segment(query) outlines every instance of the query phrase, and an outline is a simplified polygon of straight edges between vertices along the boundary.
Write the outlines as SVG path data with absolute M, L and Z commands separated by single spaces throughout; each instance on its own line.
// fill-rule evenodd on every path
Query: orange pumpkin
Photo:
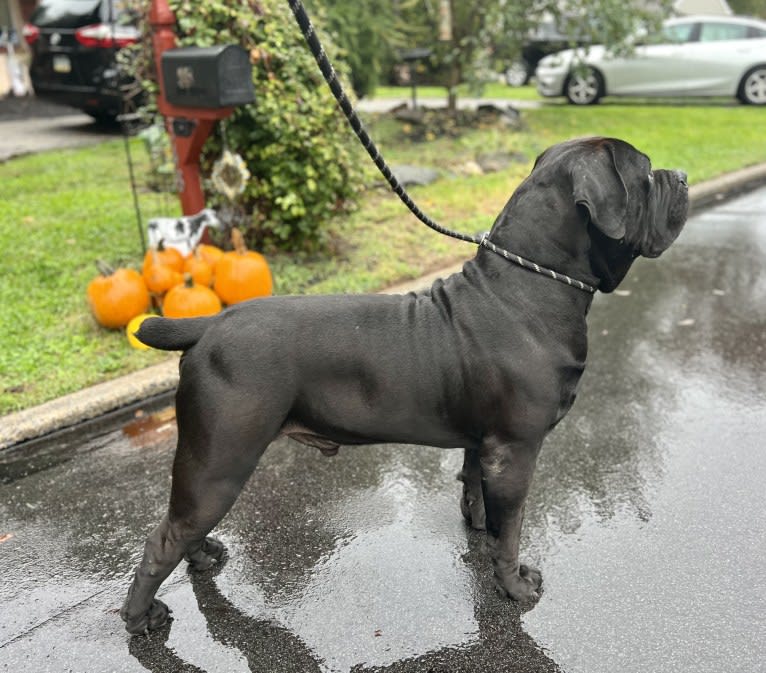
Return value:
M 215 272 L 214 290 L 224 303 L 232 304 L 256 297 L 268 296 L 272 294 L 273 284 L 272 276 L 268 265 L 263 255 L 247 249 L 242 235 L 238 229 L 233 229 L 231 234 L 235 250 L 224 253 L 216 265 Z
M 199 244 L 195 250 L 195 254 L 208 263 L 212 270 L 214 270 L 217 263 L 225 252 L 215 245 L 205 244 Z
M 190 274 L 196 284 L 208 287 L 212 284 L 213 276 L 213 269 L 211 265 L 202 258 L 197 249 L 191 256 L 185 259 L 184 264 L 184 273 Z
M 195 284 L 191 275 L 186 273 L 184 283 L 169 290 L 163 302 L 163 316 L 171 318 L 187 318 L 211 315 L 218 313 L 222 307 L 221 302 L 216 294 L 206 286 Z
M 142 277 L 137 271 L 127 268 L 121 268 L 114 270 L 102 261 L 97 263 L 100 274 L 90 281 L 87 287 L 87 295 L 90 307 L 98 323 L 105 327 L 113 329 L 121 328 L 127 325 L 132 318 L 147 311 L 151 300 L 145 283 Z
M 182 274 L 184 265 L 184 258 L 180 251 L 172 247 L 166 248 L 161 241 L 157 248 L 150 248 L 146 253 L 143 262 L 143 269 L 148 265 L 153 265 L 160 264 L 168 267 Z
M 170 267 L 160 263 L 150 263 L 144 265 L 142 274 L 147 288 L 152 292 L 156 294 L 162 294 L 183 282 L 183 275 L 178 271 Z

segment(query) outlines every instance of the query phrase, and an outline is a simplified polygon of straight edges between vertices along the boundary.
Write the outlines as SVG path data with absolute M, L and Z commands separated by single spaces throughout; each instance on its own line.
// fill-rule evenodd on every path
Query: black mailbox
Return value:
M 191 47 L 172 49 L 162 52 L 162 71 L 166 100 L 174 106 L 193 108 L 217 108 L 247 104 L 255 100 L 252 78 L 252 70 L 248 52 L 238 45 L 224 45 L 211 47 Z

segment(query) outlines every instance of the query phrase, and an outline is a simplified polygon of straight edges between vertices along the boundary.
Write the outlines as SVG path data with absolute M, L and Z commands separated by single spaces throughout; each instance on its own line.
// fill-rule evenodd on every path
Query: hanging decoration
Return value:
M 219 159 L 214 163 L 211 178 L 213 187 L 230 201 L 234 201 L 237 197 L 245 191 L 250 177 L 250 173 L 241 155 L 232 152 L 226 147 Z

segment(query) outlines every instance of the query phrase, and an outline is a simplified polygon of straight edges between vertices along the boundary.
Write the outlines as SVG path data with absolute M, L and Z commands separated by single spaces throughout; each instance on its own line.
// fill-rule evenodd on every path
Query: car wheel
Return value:
M 505 72 L 505 78 L 506 84 L 513 87 L 517 87 L 525 85 L 529 81 L 530 75 L 527 63 L 523 60 L 518 60 L 513 62 Z
M 595 69 L 587 67 L 584 70 L 572 72 L 567 79 L 564 88 L 564 92 L 569 102 L 576 105 L 589 105 L 597 103 L 604 94 L 604 86 L 602 76 Z
M 766 105 L 766 65 L 761 65 L 753 68 L 745 74 L 740 84 L 738 92 L 738 96 L 745 104 L 760 105 Z

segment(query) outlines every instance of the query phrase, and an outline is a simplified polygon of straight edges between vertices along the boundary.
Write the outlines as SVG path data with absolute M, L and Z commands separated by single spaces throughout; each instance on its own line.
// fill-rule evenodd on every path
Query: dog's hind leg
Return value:
M 121 614 L 129 633 L 137 634 L 158 628 L 168 620 L 169 609 L 154 596 L 160 586 L 185 556 L 197 570 L 208 567 L 223 555 L 223 546 L 214 539 L 206 537 L 230 509 L 269 443 L 278 434 L 279 424 L 272 420 L 267 428 L 259 428 L 256 433 L 216 417 L 212 412 L 207 415 L 207 423 L 215 432 L 191 432 L 179 416 L 179 441 L 173 468 L 173 482 L 168 513 L 147 539 L 142 560 L 137 568 Z
M 483 444 L 480 453 L 480 459 L 488 541 L 491 553 L 497 587 L 504 594 L 516 600 L 537 600 L 543 577 L 538 570 L 519 563 L 520 535 L 526 499 L 534 471 L 539 446 L 522 441 L 503 442 L 488 438 Z
M 479 453 L 477 449 L 465 448 L 464 453 L 464 460 L 462 469 L 457 478 L 463 482 L 463 493 L 460 504 L 462 513 L 468 524 L 476 530 L 485 530 L 485 512 L 481 481 L 481 467 Z

